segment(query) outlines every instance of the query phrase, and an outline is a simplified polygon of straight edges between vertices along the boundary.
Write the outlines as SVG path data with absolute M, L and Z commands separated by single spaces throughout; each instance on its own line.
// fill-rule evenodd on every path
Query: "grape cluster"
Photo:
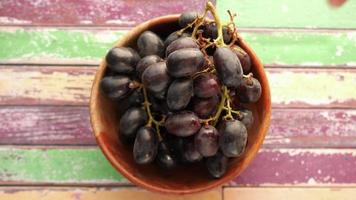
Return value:
M 200 15 L 195 12 L 187 12 L 180 15 L 178 23 L 181 29 L 173 32 L 163 41 L 161 37 L 152 31 L 144 31 L 137 39 L 137 50 L 130 47 L 114 47 L 106 54 L 107 72 L 100 84 L 101 92 L 111 99 L 121 104 L 125 103 L 128 107 L 121 116 L 119 124 L 119 139 L 126 144 L 133 145 L 133 158 L 137 164 L 146 164 L 154 162 L 164 169 L 172 169 L 179 164 L 184 165 L 197 162 L 205 162 L 207 171 L 212 177 L 217 178 L 223 176 L 227 169 L 230 158 L 235 158 L 242 155 L 246 147 L 248 136 L 248 130 L 253 124 L 253 112 L 243 107 L 248 103 L 254 103 L 258 101 L 261 95 L 261 85 L 251 72 L 252 64 L 249 56 L 238 44 L 238 35 L 230 12 L 231 22 L 226 25 L 222 25 L 213 5 L 208 3 L 204 14 Z M 206 18 L 208 12 L 212 13 L 214 20 Z

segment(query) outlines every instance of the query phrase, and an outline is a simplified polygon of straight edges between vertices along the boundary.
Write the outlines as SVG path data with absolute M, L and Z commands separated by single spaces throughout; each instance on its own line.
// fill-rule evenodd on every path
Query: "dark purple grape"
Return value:
M 153 162 L 156 157 L 158 146 L 158 140 L 157 135 L 153 128 L 149 127 L 141 127 L 137 132 L 136 138 L 134 144 L 133 151 L 133 155 L 134 159 L 137 164 L 147 164 Z
M 158 150 L 156 158 L 157 164 L 161 167 L 165 169 L 171 169 L 175 167 L 177 163 L 177 161 L 173 154 L 172 154 L 170 149 L 166 143 L 162 141 L 159 143 Z
M 169 133 L 178 136 L 182 137 L 186 137 L 192 135 L 198 131 L 200 129 L 201 125 L 198 117 L 195 113 L 188 111 L 184 111 L 179 113 L 173 114 L 169 116 L 168 117 L 165 122 L 165 127 Z
M 128 107 L 138 106 L 142 105 L 142 104 L 144 101 L 144 97 L 141 91 L 136 89 L 125 98 L 118 102 L 120 103 L 120 104 L 125 102 L 125 104 L 126 102 Z
M 204 119 L 209 118 L 209 117 L 214 115 L 217 110 L 220 100 L 219 96 L 212 96 L 214 97 L 206 98 L 197 98 L 197 97 L 193 99 L 193 110 L 199 117 Z
M 208 73 L 204 73 L 202 74 L 201 74 L 194 79 L 194 95 L 201 98 L 207 98 L 218 95 L 222 92 L 221 91 L 220 85 L 218 79 L 215 75 Z
M 194 140 L 186 140 L 184 145 L 184 149 L 183 156 L 184 160 L 190 162 L 195 162 L 200 161 L 203 157 L 199 152 L 194 143 Z
M 185 12 L 181 14 L 178 20 L 179 26 L 182 28 L 184 28 L 194 21 L 198 16 L 198 14 L 199 13 L 195 12 L 189 11 L 191 12 Z
M 244 74 L 248 74 L 251 70 L 251 61 L 250 57 L 243 49 L 238 46 L 235 45 L 231 47 L 232 50 L 237 56 L 238 57 L 242 67 L 243 71 Z
M 107 53 L 106 57 L 106 61 L 108 65 L 108 68 L 114 72 L 122 74 L 128 74 L 133 73 L 136 65 L 140 58 L 136 51 L 131 48 L 127 47 L 114 47 Z
M 141 107 L 132 107 L 125 111 L 120 120 L 119 125 L 119 132 L 123 139 L 127 140 L 131 140 L 135 138 L 137 130 L 147 122 L 147 115 L 145 110 Z
M 113 76 L 105 77 L 101 80 L 100 84 L 100 88 L 103 94 L 112 99 L 116 100 L 121 99 L 127 96 L 132 90 L 130 87 L 131 79 L 128 77 L 123 75 L 119 75 L 117 76 Z
M 215 52 L 213 58 L 214 56 L 214 63 L 220 79 L 224 84 L 225 85 L 229 87 L 237 88 L 241 82 L 243 71 L 242 73 L 242 68 L 238 58 L 234 52 L 230 49 L 226 47 L 218 47 Z
M 171 80 L 170 76 L 168 75 L 167 70 L 166 63 L 164 62 L 159 62 L 149 66 L 143 73 L 142 76 L 142 82 L 147 89 L 153 93 L 156 97 L 160 98 L 164 97 L 164 95 L 168 87 Z
M 177 78 L 188 77 L 192 76 L 201 69 L 205 62 L 204 54 L 198 49 L 194 48 L 185 48 L 187 49 L 183 49 L 177 50 L 170 54 L 167 59 L 167 65 L 168 73 L 172 76 Z
M 195 146 L 202 156 L 207 157 L 215 155 L 217 153 L 219 146 L 219 134 L 215 127 L 214 127 L 210 125 L 204 125 L 204 127 L 203 125 L 197 134 L 196 134 L 194 139 L 195 141 Z
M 149 94 L 149 102 L 151 103 L 151 107 L 150 107 L 152 112 L 160 114 L 164 114 L 165 115 L 169 113 L 170 112 L 166 101 L 165 99 L 159 99 L 155 97 L 154 96 Z
M 219 131 L 220 135 L 219 138 L 219 142 L 220 148 L 225 156 L 230 157 L 236 157 L 240 156 L 243 152 L 247 143 L 247 132 L 246 128 L 243 123 L 237 120 L 228 120 L 226 121 L 222 121 L 220 125 L 219 126 Z
M 193 95 L 193 81 L 190 79 L 177 79 L 171 83 L 168 89 L 167 94 L 167 99 L 166 97 L 168 108 L 171 110 L 181 110 L 185 108 L 189 103 L 191 98 Z
M 157 63 L 163 61 L 159 56 L 155 55 L 151 55 L 144 57 L 137 63 L 136 67 L 136 71 L 138 74 L 138 76 L 141 80 L 142 76 L 142 75 L 146 68 L 147 68 L 151 65 L 155 63 Z
M 217 152 L 217 154 L 213 156 L 206 159 L 206 166 L 210 175 L 214 178 L 219 178 L 223 176 L 226 172 L 228 163 L 228 158 L 224 156 L 221 152 Z
M 240 120 L 245 126 L 248 130 L 249 127 L 250 129 L 253 124 L 254 120 L 254 119 L 252 111 L 246 109 L 243 109 L 239 110 L 242 115 L 242 118 Z
M 247 77 L 249 78 L 244 78 L 237 91 L 237 95 L 239 96 L 239 100 L 244 103 L 254 103 L 258 101 L 261 96 L 262 92 L 261 86 L 259 81 L 256 79 L 252 77 Z
M 170 151 L 177 160 L 177 161 L 182 162 L 186 162 L 183 156 L 184 151 L 184 147 L 185 141 L 188 139 L 180 137 L 171 134 L 167 134 L 165 135 L 165 139 L 167 142 L 168 146 L 170 150 Z
M 159 57 L 163 57 L 164 55 L 164 45 L 162 40 L 160 39 L 158 35 L 150 31 L 144 31 L 139 37 L 137 41 L 137 45 L 139 50 L 139 53 L 142 57 L 150 55 L 158 55 Z
M 171 53 L 175 51 L 180 49 L 191 48 L 197 48 L 198 50 L 199 46 L 198 45 L 193 38 L 189 37 L 183 37 L 174 41 L 167 47 L 166 52 L 166 56 L 167 56 Z
M 179 38 L 186 37 L 190 37 L 190 35 L 191 34 L 187 33 L 178 34 L 178 31 L 174 31 L 176 32 L 171 33 L 166 39 L 164 42 L 164 45 L 166 49 L 171 43 Z
M 205 24 L 203 27 L 203 37 L 207 38 L 216 39 L 218 36 L 218 31 L 216 25 L 213 23 L 208 23 L 210 24 Z M 223 30 L 223 35 L 224 43 L 227 44 L 231 41 L 231 35 L 228 30 L 228 28 L 227 26 L 223 26 L 222 32 Z

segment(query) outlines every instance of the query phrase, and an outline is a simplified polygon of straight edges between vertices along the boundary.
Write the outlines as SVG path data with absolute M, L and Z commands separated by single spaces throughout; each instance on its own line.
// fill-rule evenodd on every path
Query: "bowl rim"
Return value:
M 89 104 L 90 116 L 90 120 L 94 135 L 96 139 L 97 143 L 104 155 L 113 167 L 123 176 L 136 185 L 154 192 L 174 194 L 191 194 L 206 191 L 218 187 L 227 182 L 230 181 L 241 173 L 249 165 L 256 155 L 262 144 L 269 128 L 271 113 L 271 100 L 269 83 L 261 61 L 251 47 L 239 36 L 241 45 L 246 51 L 247 49 L 250 56 L 255 58 L 258 63 L 257 70 L 262 81 L 264 95 L 266 104 L 265 111 L 265 118 L 261 119 L 261 130 L 259 132 L 262 136 L 252 144 L 249 156 L 246 156 L 245 161 L 241 166 L 236 168 L 231 174 L 220 179 L 217 179 L 207 186 L 194 188 L 174 189 L 163 188 L 153 184 L 150 184 L 136 177 L 131 175 L 131 173 L 122 166 L 119 161 L 115 159 L 110 150 L 105 144 L 105 143 L 100 135 L 100 124 L 98 124 L 99 120 L 97 115 L 95 115 L 95 110 L 97 106 L 97 101 L 99 90 L 99 80 L 103 77 L 106 66 L 105 56 L 97 69 L 92 85 Z M 154 18 L 140 24 L 133 28 L 121 37 L 119 40 L 114 43 L 113 47 L 118 46 L 122 46 L 129 41 L 129 39 L 136 35 L 139 31 L 146 30 L 153 24 L 165 22 L 167 23 L 177 21 L 179 16 L 177 13 L 172 15 L 167 15 Z

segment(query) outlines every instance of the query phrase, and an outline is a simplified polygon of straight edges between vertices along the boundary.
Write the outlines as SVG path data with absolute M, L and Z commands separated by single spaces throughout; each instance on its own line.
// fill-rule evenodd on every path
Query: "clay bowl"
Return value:
M 118 105 L 118 103 L 114 103 L 102 95 L 99 91 L 99 83 L 105 73 L 106 67 L 106 63 L 104 59 L 98 68 L 92 88 L 90 102 L 90 110 L 91 122 L 97 142 L 103 153 L 117 171 L 133 183 L 137 185 L 152 191 L 174 194 L 186 194 L 204 191 L 217 187 L 231 180 L 240 174 L 251 162 L 257 153 L 263 141 L 269 126 L 271 111 L 270 91 L 268 81 L 262 64 L 253 51 L 242 39 L 239 44 L 251 57 L 253 65 L 253 75 L 261 82 L 262 88 L 262 95 L 259 101 L 250 107 L 253 111 L 255 120 L 253 127 L 249 129 L 247 147 L 245 153 L 239 158 L 230 161 L 227 173 L 221 179 L 214 179 L 210 178 L 203 164 L 199 165 L 180 166 L 171 172 L 164 171 L 154 164 L 150 165 L 139 165 L 134 162 L 132 154 L 132 147 L 122 144 L 119 140 L 118 128 L 120 113 L 120 108 L 125 105 Z M 158 17 L 143 23 L 134 28 L 118 41 L 114 46 L 128 46 L 135 47 L 139 34 L 146 30 L 151 30 L 159 34 L 164 38 L 171 32 L 179 29 L 177 23 L 178 15 L 170 15 L 168 16 Z

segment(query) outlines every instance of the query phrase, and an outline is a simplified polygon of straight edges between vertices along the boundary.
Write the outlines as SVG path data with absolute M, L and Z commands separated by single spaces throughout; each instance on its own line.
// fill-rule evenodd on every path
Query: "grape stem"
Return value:
M 144 102 L 143 104 L 149 119 L 146 125 L 146 126 L 151 127 L 153 123 L 155 126 L 159 142 L 160 141 L 162 141 L 162 137 L 160 133 L 160 126 L 164 126 L 165 116 L 163 116 L 162 120 L 159 121 L 155 120 L 153 116 L 150 108 L 151 104 L 148 99 L 147 91 L 145 87 L 143 85 L 142 89 L 143 89 L 144 98 Z

